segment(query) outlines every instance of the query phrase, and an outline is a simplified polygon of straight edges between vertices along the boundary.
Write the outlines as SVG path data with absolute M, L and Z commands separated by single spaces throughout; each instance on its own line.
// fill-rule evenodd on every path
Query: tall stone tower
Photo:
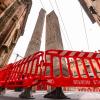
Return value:
M 26 51 L 25 56 L 26 57 L 30 55 L 35 53 L 36 52 L 40 50 L 41 42 L 42 33 L 43 29 L 45 16 L 46 12 L 44 9 L 41 9 L 39 13 L 39 15 L 35 26 L 34 31 L 33 33 L 30 41 L 28 47 Z M 36 90 L 35 87 L 30 87 L 26 89 L 25 88 L 24 92 L 21 92 L 23 93 L 19 96 L 22 98 L 27 98 L 31 97 L 31 90 L 35 91 Z
M 8 61 L 15 46 L 19 38 L 19 37 L 23 35 L 25 26 L 27 19 L 28 16 L 31 8 L 32 2 L 31 0 L 0 0 L 0 66 L 4 66 Z
M 44 22 L 46 11 L 43 9 L 41 9 L 39 13 L 39 14 L 36 24 L 34 31 L 28 46 L 25 56 L 26 57 L 40 50 L 41 41 L 42 33 Z
M 55 49 L 56 50 L 62 50 L 63 49 L 63 45 L 62 40 L 60 29 L 58 18 L 54 11 L 53 11 L 47 15 L 46 20 L 46 39 L 45 46 L 45 50 Z M 59 71 L 58 65 L 58 61 L 59 62 L 57 58 L 55 58 L 54 61 L 54 70 L 56 70 L 54 74 L 56 75 L 57 74 L 58 76 L 59 72 L 56 71 Z M 63 67 L 63 75 L 68 75 L 67 74 L 67 69 L 64 65 Z M 63 60 L 63 64 L 65 61 L 66 60 Z M 48 57 L 47 59 L 49 59 Z M 66 71 L 66 74 L 65 73 Z
M 46 39 L 45 46 L 45 50 L 56 49 L 56 50 L 59 49 L 63 49 L 63 45 L 61 35 L 59 24 L 58 18 L 54 11 L 53 11 L 49 13 L 46 18 Z
M 61 49 L 62 51 L 63 47 L 62 38 L 61 36 L 60 27 L 59 23 L 58 18 L 54 11 L 53 11 L 49 13 L 46 18 L 46 35 L 45 50 L 48 50 L 53 49 L 57 50 Z M 66 97 L 63 92 L 61 87 L 57 88 L 56 88 L 52 91 L 46 94 L 44 97 L 49 98 L 66 98 Z M 55 76 L 59 76 L 60 74 L 59 59 L 60 58 L 55 57 L 53 60 L 53 75 Z M 67 68 L 66 66 L 65 59 L 62 59 L 63 67 L 62 72 L 64 76 L 67 76 L 68 74 Z M 48 88 L 49 91 L 52 90 L 52 89 L 49 85 Z M 48 57 L 46 57 L 47 62 L 48 62 L 50 58 Z

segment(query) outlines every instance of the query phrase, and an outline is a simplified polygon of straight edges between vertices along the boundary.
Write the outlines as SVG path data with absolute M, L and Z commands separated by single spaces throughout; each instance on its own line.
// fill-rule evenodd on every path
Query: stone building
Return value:
M 97 22 L 100 26 L 100 0 L 79 0 L 80 3 L 89 17 L 93 23 Z
M 5 65 L 5 63 L 6 65 L 8 61 L 16 44 L 20 36 L 22 36 L 24 32 L 24 30 L 28 16 L 31 8 L 32 2 L 31 0 L 0 0 L 0 67 Z

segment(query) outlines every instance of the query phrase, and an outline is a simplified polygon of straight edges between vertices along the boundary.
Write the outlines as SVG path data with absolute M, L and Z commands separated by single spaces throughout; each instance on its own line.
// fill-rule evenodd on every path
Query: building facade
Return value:
M 16 44 L 20 36 L 22 36 L 24 32 L 24 30 L 28 16 L 31 8 L 32 2 L 31 0 L 0 0 L 0 67 L 5 66 L 3 65 L 7 64 L 8 61 Z
M 80 3 L 84 9 L 88 16 L 92 22 L 93 23 L 97 22 L 100 26 L 100 0 L 79 0 Z

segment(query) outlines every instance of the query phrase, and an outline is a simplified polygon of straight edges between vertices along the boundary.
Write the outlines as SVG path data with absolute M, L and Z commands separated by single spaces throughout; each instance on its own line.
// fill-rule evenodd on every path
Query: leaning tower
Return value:
M 45 16 L 46 12 L 44 9 L 41 9 L 39 13 L 35 27 L 30 41 L 28 45 L 28 47 L 25 54 L 25 57 L 29 57 L 28 56 L 33 54 L 39 51 L 40 50 L 41 42 L 42 33 L 43 29 Z M 20 97 L 22 98 L 26 98 L 29 97 L 27 98 L 31 97 L 31 90 L 35 91 L 36 89 L 35 85 L 34 87 L 30 87 L 24 90 L 25 91 L 21 93 Z
M 62 36 L 61 35 L 59 22 L 58 18 L 54 11 L 53 11 L 49 13 L 46 18 L 46 39 L 45 46 L 45 50 L 55 49 L 56 50 L 63 50 L 64 48 L 63 47 Z M 56 58 L 54 58 L 53 64 L 54 62 L 53 66 L 54 64 L 53 69 L 54 71 L 53 72 L 54 76 L 59 76 L 60 75 L 59 66 L 59 60 Z M 63 70 L 63 75 L 66 76 L 68 75 L 68 73 L 65 61 L 63 58 L 63 67 L 62 72 Z M 51 86 L 48 86 L 48 90 L 50 91 L 52 89 Z M 48 62 L 49 60 L 48 56 L 47 58 L 46 58 Z
M 26 57 L 30 55 L 35 53 L 36 52 L 40 50 L 41 42 L 42 33 L 43 29 L 44 22 L 46 11 L 43 9 L 41 9 L 39 13 L 39 14 L 35 27 L 30 41 L 28 47 L 26 51 L 25 56 Z

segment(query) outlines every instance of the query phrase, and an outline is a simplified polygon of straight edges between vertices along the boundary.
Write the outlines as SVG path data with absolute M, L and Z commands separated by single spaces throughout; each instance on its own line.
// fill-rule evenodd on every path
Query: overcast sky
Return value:
M 60 25 L 62 38 L 65 50 L 73 50 L 82 51 L 80 50 L 87 51 L 96 51 L 100 49 L 100 44 L 99 46 L 100 40 L 100 28 L 97 23 L 93 24 L 91 22 L 84 11 L 83 9 L 82 12 L 81 13 L 81 7 L 78 1 L 79 0 L 51 0 L 52 6 L 51 5 L 49 1 L 49 0 L 33 0 L 33 3 L 30 14 L 29 15 L 25 30 L 24 35 L 20 37 L 20 38 L 14 50 L 10 59 L 9 63 L 13 63 L 15 61 L 16 55 L 17 54 L 18 54 L 23 57 L 24 57 L 27 47 L 32 35 L 39 12 L 41 8 L 44 8 L 47 12 L 47 14 L 54 10 L 58 16 Z M 43 34 L 42 38 L 43 37 L 42 41 L 41 50 L 45 51 L 44 50 L 44 46 L 45 44 L 43 40 L 44 40 L 45 36 L 45 28 L 44 29 Z M 83 11 L 83 14 L 86 28 L 86 34 L 85 33 L 85 31 L 82 17 L 82 13 Z M 87 33 L 88 40 L 89 46 L 88 46 L 86 38 L 86 36 Z M 58 12 L 57 6 L 55 1 L 57 1 L 58 7 L 59 7 L 59 11 Z M 22 59 L 19 56 L 17 60 Z M 42 1 L 42 3 L 40 2 Z M 60 10 L 60 14 L 59 13 Z M 59 15 L 61 14 L 61 16 Z M 61 18 L 62 16 L 62 20 Z M 63 23 L 62 21 L 63 19 Z M 45 27 L 45 25 L 43 26 Z M 68 37 L 67 36 L 68 33 Z M 69 39 L 67 38 L 69 37 Z M 71 41 L 71 45 L 70 44 Z M 72 45 L 72 47 L 70 46 Z

